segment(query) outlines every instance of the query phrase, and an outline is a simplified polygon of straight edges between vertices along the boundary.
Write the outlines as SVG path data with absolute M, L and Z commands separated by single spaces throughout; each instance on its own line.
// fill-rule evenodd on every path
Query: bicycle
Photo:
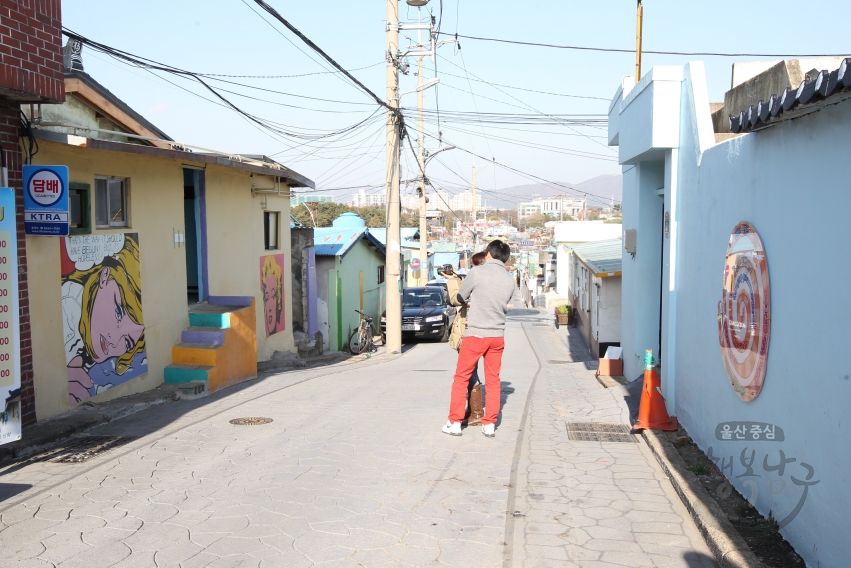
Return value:
M 374 319 L 361 311 L 356 309 L 355 311 L 361 315 L 361 319 L 358 328 L 354 330 L 350 336 L 348 343 L 348 350 L 354 355 L 358 355 L 368 351 L 374 351 L 374 346 L 373 339 L 375 331 L 372 323 Z

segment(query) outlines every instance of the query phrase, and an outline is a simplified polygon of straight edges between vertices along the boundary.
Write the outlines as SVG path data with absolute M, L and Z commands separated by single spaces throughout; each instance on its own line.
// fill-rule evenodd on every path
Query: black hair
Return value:
M 510 258 L 511 251 L 508 244 L 499 240 L 494 240 L 487 245 L 486 252 L 490 254 L 493 259 L 498 260 L 504 263 Z

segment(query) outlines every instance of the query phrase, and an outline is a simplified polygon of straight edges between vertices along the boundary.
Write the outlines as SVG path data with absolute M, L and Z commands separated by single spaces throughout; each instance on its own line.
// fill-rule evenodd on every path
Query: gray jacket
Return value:
M 461 285 L 458 295 L 459 300 L 462 304 L 471 303 L 467 319 L 467 330 L 464 336 L 499 337 L 504 337 L 507 308 L 515 289 L 514 279 L 506 269 L 504 263 L 494 259 L 490 259 L 483 264 L 471 269 Z

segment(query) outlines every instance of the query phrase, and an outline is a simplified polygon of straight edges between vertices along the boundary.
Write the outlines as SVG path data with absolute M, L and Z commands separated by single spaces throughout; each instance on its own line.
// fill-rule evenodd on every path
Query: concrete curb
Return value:
M 179 385 L 164 384 L 151 390 L 100 403 L 85 402 L 73 409 L 55 417 L 47 419 L 24 429 L 22 439 L 0 447 L 0 461 L 22 457 L 35 453 L 48 446 L 90 429 L 134 414 L 154 406 L 174 401 Z
M 719 565 L 723 568 L 765 568 L 726 517 L 720 507 L 709 495 L 701 485 L 696 475 L 687 469 L 685 463 L 667 438 L 663 435 L 650 430 L 643 430 L 642 435 L 700 531 Z

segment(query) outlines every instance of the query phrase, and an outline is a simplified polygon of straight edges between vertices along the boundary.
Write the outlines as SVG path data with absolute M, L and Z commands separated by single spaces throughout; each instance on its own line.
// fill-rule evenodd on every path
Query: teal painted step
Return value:
M 196 381 L 202 381 L 206 383 L 208 380 L 208 372 L 215 368 L 211 366 L 194 365 L 172 364 L 164 368 L 164 382 L 170 384 L 184 384 Z
M 190 326 L 195 327 L 210 328 L 225 329 L 230 328 L 230 313 L 216 313 L 194 312 L 190 312 L 189 315 Z

